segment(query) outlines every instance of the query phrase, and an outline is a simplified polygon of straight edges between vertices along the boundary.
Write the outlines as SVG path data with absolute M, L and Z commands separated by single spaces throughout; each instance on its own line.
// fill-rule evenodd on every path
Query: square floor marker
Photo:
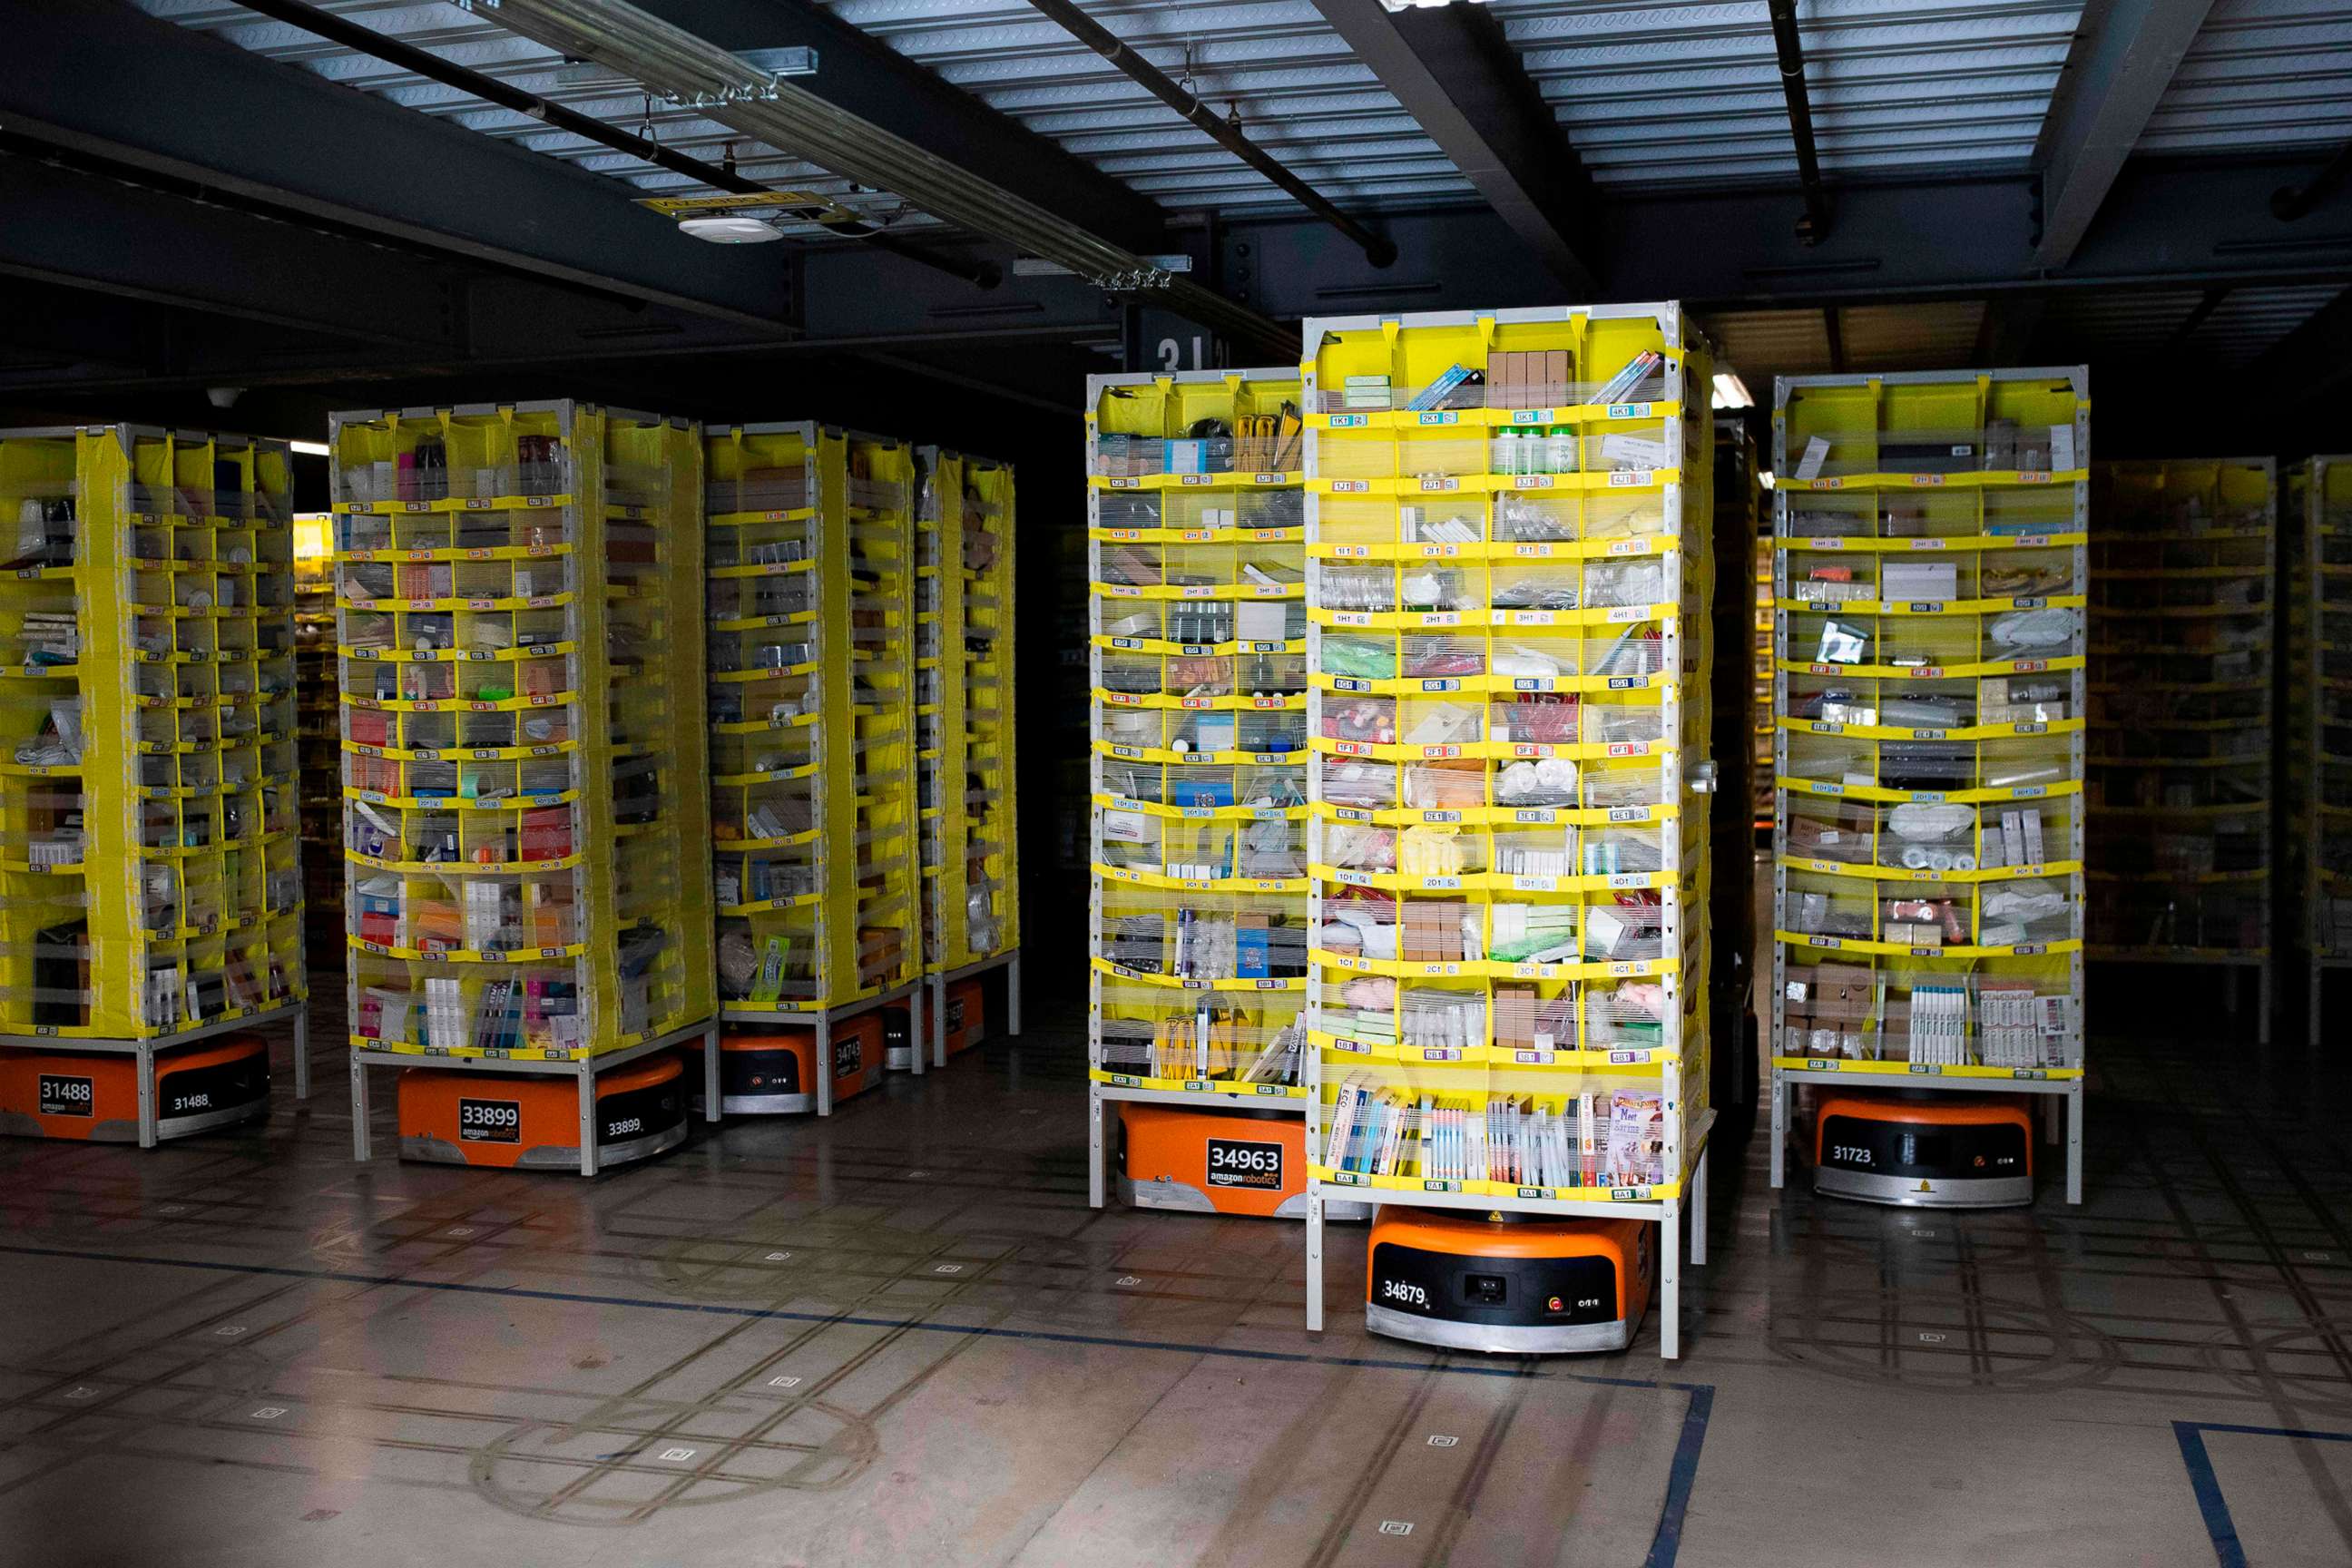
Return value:
M 64 1393 L 63 1397 L 71 1400 L 80 1400 L 92 1397 L 98 1390 L 89 1385 L 79 1385 Z
M 215 1330 L 215 1337 L 236 1337 L 247 1332 L 246 1327 L 241 1325 L 224 1325 Z
M 766 1255 L 766 1261 L 780 1261 L 786 1260 L 793 1255 L 788 1251 L 775 1251 Z
M 272 1406 L 263 1406 L 256 1409 L 250 1413 L 255 1419 L 271 1420 L 287 1414 L 287 1407 Z
M 1939 1344 L 1947 1342 L 1948 1336 L 1940 1332 L 1921 1331 L 1917 1336 L 1919 1342 L 1927 1344 Z
M 770 1380 L 770 1386 L 788 1389 L 798 1385 L 803 1380 L 800 1376 L 783 1375 Z
M 683 1462 L 692 1458 L 697 1450 L 684 1447 L 672 1447 L 662 1452 L 659 1458 L 667 1462 Z
M 934 1266 L 933 1272 L 943 1275 L 954 1275 L 962 1272 L 964 1265 L 955 1263 L 941 1263 Z
M 1458 1446 L 1459 1438 L 1455 1436 L 1433 1435 L 1428 1440 L 1428 1446 L 1440 1448 L 1449 1448 Z
M 1382 1521 L 1379 1527 L 1379 1534 L 1401 1537 L 1411 1535 L 1414 1528 L 1412 1521 Z
M 452 1226 L 445 1234 L 453 1238 L 468 1237 L 476 1234 L 476 1227 L 468 1226 Z
M 164 1215 L 176 1215 L 186 1212 L 185 1205 L 178 1204 L 170 1204 L 163 1206 L 158 1212 Z

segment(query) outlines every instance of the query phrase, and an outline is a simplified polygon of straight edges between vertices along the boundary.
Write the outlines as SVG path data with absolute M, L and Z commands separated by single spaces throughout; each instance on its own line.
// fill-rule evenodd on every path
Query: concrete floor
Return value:
M 1717 1152 L 1711 1265 L 1686 1272 L 1685 1360 L 1660 1363 L 1653 1324 L 1624 1356 L 1520 1363 L 1434 1354 L 1366 1336 L 1343 1310 L 1320 1338 L 1303 1332 L 1298 1233 L 1288 1225 L 1087 1209 L 1080 1035 L 1046 1027 L 846 1105 L 834 1120 L 746 1122 L 599 1181 L 350 1162 L 341 1075 L 322 1046 L 318 1098 L 299 1110 L 284 1089 L 268 1125 L 150 1152 L 0 1140 L 0 1564 L 114 1565 L 830 1564 L 1636 1565 L 1685 1568 L 2344 1564 L 2352 1561 L 2352 1168 L 2340 1121 L 2292 1082 L 2235 1099 L 2186 1052 L 2105 1050 L 2091 1116 L 2090 1203 L 1961 1216 L 1877 1210 L 1765 1189 L 1763 1141 L 1727 1128 Z M 1337 1228 L 1329 1275 L 1337 1300 L 1361 1276 L 1361 1229 Z

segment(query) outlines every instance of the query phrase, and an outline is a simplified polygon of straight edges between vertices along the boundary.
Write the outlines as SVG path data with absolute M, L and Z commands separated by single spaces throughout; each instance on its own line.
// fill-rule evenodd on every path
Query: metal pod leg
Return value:
M 704 1095 L 707 1122 L 717 1123 L 722 1117 L 721 1034 L 715 1021 L 703 1034 Z
M 908 995 L 908 1037 L 909 1053 L 919 1070 L 929 1036 L 927 1029 L 927 1002 L 929 994 L 928 984 L 919 978 Z
M 309 1049 L 309 1023 L 306 1003 L 296 1009 L 292 1022 L 295 1084 L 295 1094 L 298 1101 L 306 1101 L 310 1097 L 311 1067 Z
M 158 1142 L 158 1121 L 153 1048 L 142 1041 L 135 1047 L 134 1059 L 138 1123 L 138 1144 L 143 1149 L 155 1147 Z
M 1106 1205 L 1106 1173 L 1105 1101 L 1098 1093 L 1089 1092 L 1089 1202 L 1092 1208 L 1098 1210 Z
M 353 1159 L 357 1162 L 365 1163 L 372 1159 L 372 1135 L 367 1065 L 355 1051 L 350 1060 Z
M 2083 1200 L 2083 1175 L 2082 1169 L 2085 1105 L 2084 1085 L 2080 1079 L 2073 1081 L 2065 1097 L 2067 1114 L 2066 1181 L 2067 1203 L 2079 1206 Z
M 2273 979 L 2273 961 L 2266 956 L 2258 965 L 2258 1043 L 2267 1045 L 2271 1041 Z
M 579 1128 L 581 1160 L 581 1173 L 584 1177 L 597 1174 L 596 1121 L 593 1075 L 590 1063 L 584 1059 L 575 1065 L 579 1097 Z
M 1690 1261 L 1695 1267 L 1706 1264 L 1707 1235 L 1707 1186 L 1709 1151 L 1703 1149 L 1696 1164 L 1689 1211 L 1689 1247 Z
M 1780 1068 L 1774 1068 L 1770 1079 L 1770 1115 L 1769 1185 L 1776 1190 L 1782 1188 L 1785 1181 L 1789 1109 L 1789 1088 Z
M 813 1074 L 814 1078 L 817 1112 L 821 1117 L 831 1115 L 834 1100 L 830 1016 L 821 1012 L 814 1021 L 814 1050 Z
M 1320 1332 L 1324 1328 L 1325 1289 L 1323 1256 L 1325 1210 L 1322 1195 L 1310 1186 L 1307 1224 L 1306 1287 L 1307 1296 L 1307 1326 L 1309 1331 Z
M 934 980 L 930 993 L 930 1010 L 932 1064 L 944 1068 L 947 1059 L 945 1016 L 946 977 L 943 973 Z
M 1022 1012 L 1021 958 L 1017 951 L 1006 963 L 1006 992 L 1007 1034 L 1017 1037 L 1022 1031 Z
M 1680 1200 L 1669 1199 L 1664 1202 L 1659 1255 L 1660 1263 L 1661 1356 L 1666 1360 L 1679 1358 L 1681 1238 Z

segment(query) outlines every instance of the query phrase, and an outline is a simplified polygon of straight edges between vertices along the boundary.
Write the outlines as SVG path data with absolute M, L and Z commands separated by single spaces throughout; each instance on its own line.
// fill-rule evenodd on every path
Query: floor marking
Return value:
M 2221 1568 L 2250 1568 L 2250 1561 L 2240 1538 L 2204 1440 L 2204 1433 L 2279 1437 L 2294 1440 L 2352 1443 L 2352 1434 L 2231 1424 L 2175 1420 L 2172 1425 L 2191 1486 Z
M 1442 1448 L 1451 1448 L 1458 1446 L 1459 1437 L 1455 1436 L 1441 1436 L 1433 1435 L 1428 1438 L 1428 1447 Z
M 1532 1372 L 1523 1364 L 1488 1365 L 1449 1361 L 1433 1363 L 1393 1357 L 1333 1355 L 1057 1331 L 1017 1329 L 690 1301 L 675 1301 L 278 1265 L 149 1257 L 92 1250 L 0 1244 L 0 1255 L 40 1257 L 486 1297 L 673 1312 L 701 1316 L 910 1331 L 974 1338 L 1168 1352 L 1265 1363 L 1394 1371 L 1492 1378 L 1534 1378 L 1581 1385 L 1682 1393 L 1688 1398 L 1655 1534 L 1643 1568 L 1675 1568 L 1693 1487 L 1710 1419 L 1715 1389 L 1712 1384 L 1565 1371 Z M 2223 1568 L 2244 1568 L 2242 1556 L 2233 1563 L 2225 1559 Z
M 1414 1528 L 1413 1521 L 1382 1521 L 1379 1526 L 1379 1531 L 1381 1535 L 1402 1537 L 1411 1535 Z

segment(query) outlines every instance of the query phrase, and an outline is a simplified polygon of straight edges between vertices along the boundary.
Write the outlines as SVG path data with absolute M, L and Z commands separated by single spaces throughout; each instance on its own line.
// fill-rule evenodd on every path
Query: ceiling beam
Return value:
M 2294 399 L 2306 399 L 2331 392 L 2352 381 L 2352 289 L 2347 289 L 2258 356 L 2235 379 L 2239 384 L 2275 386 Z
M 361 243 L 32 159 L 0 153 L 0 273 L 203 312 L 431 352 L 448 352 L 460 341 L 459 300 L 452 275 L 405 253 Z
M 1479 5 L 1450 5 L 1391 13 L 1371 0 L 1313 0 L 1317 9 L 1467 180 L 1557 284 L 1580 298 L 1600 293 L 1595 198 L 1589 175 L 1537 85 L 1528 77 L 1499 24 Z
M 2088 0 L 2038 140 L 2034 162 L 2043 179 L 2042 237 L 2034 258 L 2042 268 L 2063 268 L 2074 258 L 2212 6 L 2212 0 Z
M 1066 221 L 1080 224 L 1129 248 L 1154 254 L 1167 250 L 1166 216 L 1156 202 L 899 53 L 813 0 L 635 0 L 640 10 L 729 50 L 807 46 L 818 52 L 817 72 L 793 83 L 849 116 L 921 145 Z M 786 153 L 805 158 L 805 150 L 786 147 Z M 496 22 L 499 13 L 486 8 L 479 14 Z
M 1774 40 L 1776 59 L 1805 206 L 1797 226 L 1798 237 L 1811 245 L 1828 237 L 1831 218 L 1830 205 L 1818 159 L 1818 146 L 1811 108 L 1804 58 L 1794 0 L 1769 0 L 1768 10 Z
M 787 268 L 776 255 L 695 245 L 679 237 L 671 221 L 630 204 L 625 185 L 247 52 L 226 40 L 145 16 L 127 4 L 58 5 L 40 0 L 0 0 L 0 36 L 7 39 L 11 68 L 0 76 L 0 127 L 16 136 L 220 190 L 275 209 L 586 289 L 686 310 L 777 336 L 786 334 L 793 297 Z

